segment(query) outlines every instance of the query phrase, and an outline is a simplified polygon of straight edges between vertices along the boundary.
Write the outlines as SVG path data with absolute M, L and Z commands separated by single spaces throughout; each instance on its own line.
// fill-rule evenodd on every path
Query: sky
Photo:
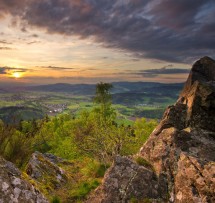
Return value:
M 0 0 L 0 84 L 41 84 L 64 83 L 96 83 L 101 82 L 132 81 L 172 83 L 184 82 L 194 61 L 204 56 L 215 58 L 215 0 L 209 0 L 112 0 Z

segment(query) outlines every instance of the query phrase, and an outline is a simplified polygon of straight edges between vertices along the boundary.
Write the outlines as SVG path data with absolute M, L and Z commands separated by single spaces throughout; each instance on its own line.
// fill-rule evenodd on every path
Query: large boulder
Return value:
M 215 108 L 215 61 L 208 57 L 203 57 L 194 64 L 183 90 L 176 104 L 167 108 L 160 123 L 140 150 L 139 155 L 153 166 L 154 171 L 150 170 L 146 172 L 147 169 L 139 166 L 131 161 L 115 162 L 106 174 L 102 185 L 94 192 L 97 196 L 91 198 L 88 202 L 131 202 L 132 197 L 135 201 L 162 202 L 191 203 L 215 202 Z M 126 190 L 126 198 L 122 194 L 124 184 L 128 186 Z M 136 174 L 138 170 L 138 175 L 133 178 L 132 174 Z
M 28 163 L 26 169 L 26 173 L 32 178 L 43 185 L 48 188 L 49 192 L 59 188 L 66 183 L 68 179 L 66 171 L 65 171 L 60 167 L 58 165 L 67 162 L 62 159 L 62 158 L 55 156 L 51 154 L 43 154 L 39 152 L 36 152 L 32 154 L 31 158 Z
M 112 167 L 109 169 L 104 178 L 103 184 L 93 193 L 93 195 L 88 198 L 87 202 L 90 203 L 92 202 L 95 203 L 103 202 L 101 203 L 119 203 L 123 202 L 134 201 L 138 199 L 145 200 L 150 198 L 151 199 L 158 200 L 166 197 L 167 191 L 167 184 L 162 175 L 158 178 L 153 170 L 150 165 L 144 164 L 146 165 L 137 164 L 132 158 L 124 157 L 117 156 Z
M 0 203 L 48 203 L 48 200 L 41 194 L 39 190 L 38 190 L 32 185 L 23 178 L 22 174 L 12 163 L 5 160 L 1 157 L 0 158 Z

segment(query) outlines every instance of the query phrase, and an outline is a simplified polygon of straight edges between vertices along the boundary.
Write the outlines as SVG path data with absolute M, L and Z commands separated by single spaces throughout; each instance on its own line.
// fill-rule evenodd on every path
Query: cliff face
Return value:
M 118 157 L 113 165 L 106 174 L 103 183 L 95 192 L 95 196 L 90 198 L 87 202 L 130 202 L 134 201 L 169 202 L 191 203 L 204 202 L 215 202 L 215 108 L 215 61 L 208 57 L 204 57 L 194 64 L 183 90 L 176 104 L 167 108 L 160 123 L 150 136 L 148 140 L 140 150 L 139 156 L 146 160 L 152 165 L 151 169 L 138 165 L 130 158 L 122 157 Z

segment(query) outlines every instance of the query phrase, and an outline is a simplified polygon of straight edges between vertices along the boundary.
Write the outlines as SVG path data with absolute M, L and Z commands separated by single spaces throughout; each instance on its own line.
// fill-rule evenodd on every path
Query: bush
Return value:
M 104 164 L 100 164 L 97 170 L 95 175 L 96 175 L 97 178 L 102 177 L 104 177 L 104 175 L 106 171 L 109 166 L 105 166 Z

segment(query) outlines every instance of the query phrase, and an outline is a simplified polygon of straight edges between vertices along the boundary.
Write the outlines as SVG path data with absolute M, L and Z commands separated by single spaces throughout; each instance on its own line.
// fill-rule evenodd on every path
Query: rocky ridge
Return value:
M 152 165 L 152 169 L 148 169 L 147 167 L 138 165 L 133 159 L 126 157 L 117 157 L 114 163 L 105 176 L 102 184 L 86 202 L 116 203 L 121 202 L 164 202 L 187 203 L 206 203 L 215 202 L 215 61 L 208 57 L 203 57 L 194 64 L 183 90 L 176 104 L 167 108 L 160 123 L 140 150 L 138 155 L 144 160 Z

